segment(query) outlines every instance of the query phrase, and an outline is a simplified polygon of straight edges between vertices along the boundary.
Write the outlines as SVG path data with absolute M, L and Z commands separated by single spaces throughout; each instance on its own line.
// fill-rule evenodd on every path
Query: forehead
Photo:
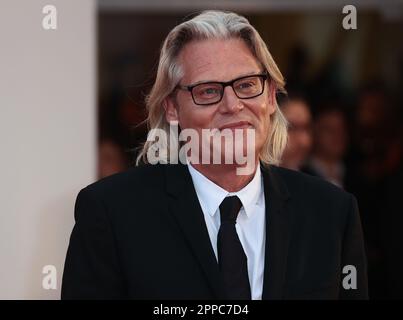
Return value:
M 228 81 L 237 77 L 260 72 L 261 68 L 259 63 L 245 43 L 239 39 L 230 39 L 226 40 L 215 39 L 199 40 L 188 43 L 181 51 L 178 58 L 179 62 L 182 67 L 184 75 L 181 83 L 192 83 L 206 81 Z

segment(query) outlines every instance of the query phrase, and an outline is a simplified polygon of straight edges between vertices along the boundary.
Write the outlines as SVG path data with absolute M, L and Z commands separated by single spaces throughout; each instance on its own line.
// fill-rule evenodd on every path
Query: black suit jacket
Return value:
M 72 233 L 65 263 L 62 287 L 62 299 L 225 299 L 216 259 L 211 244 L 201 208 L 188 169 L 184 164 L 172 165 L 145 165 L 101 180 L 84 188 L 78 195 L 75 208 L 75 225 Z M 353 196 L 322 180 L 297 172 L 273 166 L 261 169 L 264 182 L 266 213 L 266 242 L 263 299 L 366 299 L 368 295 L 366 265 L 362 232 L 356 200 Z M 357 289 L 345 290 L 342 285 L 343 274 L 342 270 L 345 265 L 354 265 L 357 271 Z

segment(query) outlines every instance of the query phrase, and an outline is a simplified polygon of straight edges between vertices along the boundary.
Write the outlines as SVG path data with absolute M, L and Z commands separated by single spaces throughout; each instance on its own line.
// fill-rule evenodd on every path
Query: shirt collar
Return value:
M 196 192 L 203 210 L 212 216 L 216 213 L 219 206 L 226 196 L 238 196 L 241 201 L 247 217 L 251 216 L 255 210 L 255 206 L 259 203 L 260 196 L 263 191 L 260 166 L 257 166 L 257 169 L 253 178 L 244 188 L 236 192 L 229 192 L 217 185 L 198 171 L 190 164 L 187 164 L 188 168 L 191 175 Z

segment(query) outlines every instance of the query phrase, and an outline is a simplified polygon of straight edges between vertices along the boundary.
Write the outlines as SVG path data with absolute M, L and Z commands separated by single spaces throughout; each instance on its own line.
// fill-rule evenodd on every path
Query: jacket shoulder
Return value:
M 127 192 L 133 193 L 141 193 L 141 191 L 146 191 L 150 189 L 156 190 L 158 187 L 163 185 L 164 173 L 161 165 L 142 165 L 144 166 L 133 167 L 123 172 L 117 173 L 99 180 L 90 184 L 80 191 L 84 190 L 103 198 L 113 197 L 119 195 L 123 195 Z
M 289 207 L 294 213 L 299 225 L 307 221 L 321 229 L 325 230 L 329 233 L 336 231 L 338 235 L 342 235 L 351 216 L 358 213 L 357 201 L 353 195 L 325 180 L 324 179 L 300 172 L 279 167 L 273 167 L 272 170 L 277 177 L 284 183 L 290 196 Z
M 351 199 L 352 195 L 339 187 L 319 177 L 313 176 L 305 173 L 276 166 L 270 166 L 270 169 L 283 180 L 291 195 L 295 196 L 298 195 L 307 199 L 315 199 L 320 201 L 327 200 L 338 201 Z

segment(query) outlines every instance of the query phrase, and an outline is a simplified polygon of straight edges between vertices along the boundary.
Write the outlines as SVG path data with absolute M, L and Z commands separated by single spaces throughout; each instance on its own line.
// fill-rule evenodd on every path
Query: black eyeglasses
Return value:
M 264 93 L 264 84 L 268 77 L 267 71 L 265 73 L 240 77 L 227 82 L 206 82 L 188 86 L 178 85 L 177 88 L 184 90 L 190 91 L 194 102 L 197 105 L 203 105 L 203 106 L 215 104 L 221 101 L 223 97 L 225 87 L 230 86 L 232 87 L 237 97 L 241 99 L 252 99 Z

